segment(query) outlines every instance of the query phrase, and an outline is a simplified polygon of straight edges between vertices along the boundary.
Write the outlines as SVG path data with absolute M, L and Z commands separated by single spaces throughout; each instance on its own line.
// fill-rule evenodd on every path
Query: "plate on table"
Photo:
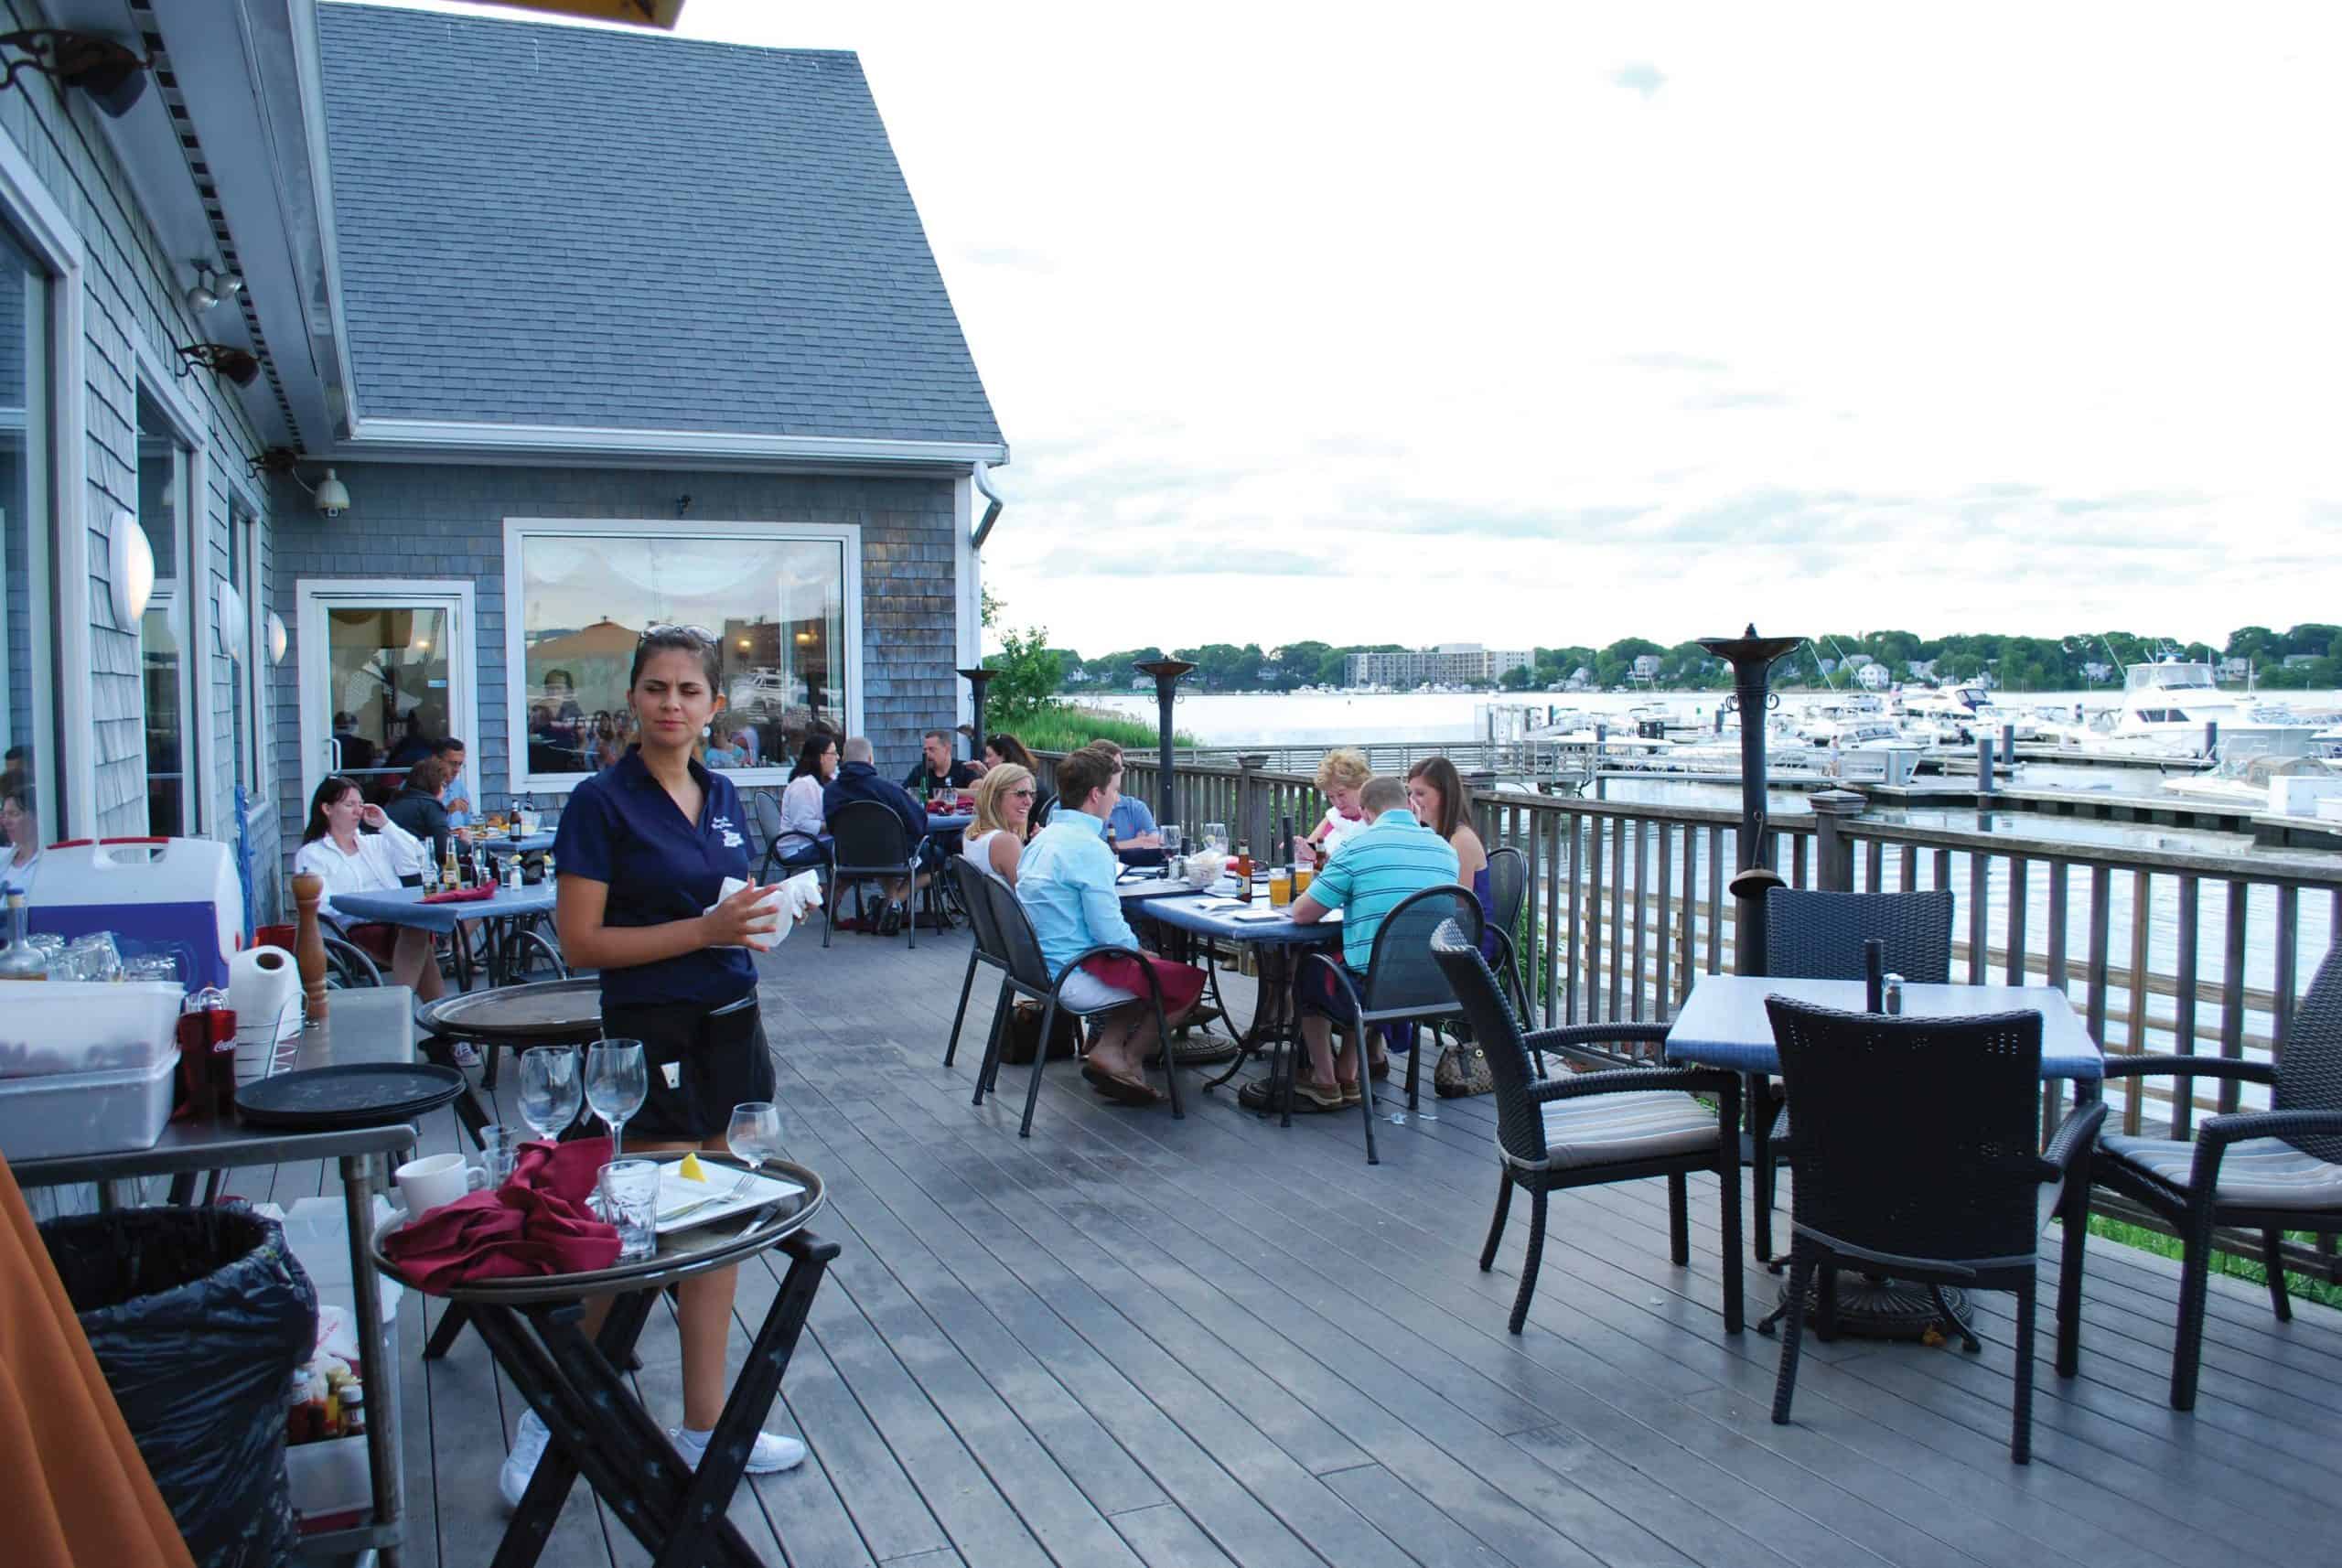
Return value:
M 728 1197 L 745 1173 L 728 1165 L 705 1165 L 708 1180 L 696 1182 L 682 1176 L 680 1161 L 662 1166 L 655 1231 L 662 1235 L 742 1215 L 804 1192 L 803 1187 L 796 1182 L 757 1175 L 749 1176 L 747 1189 L 736 1197 Z

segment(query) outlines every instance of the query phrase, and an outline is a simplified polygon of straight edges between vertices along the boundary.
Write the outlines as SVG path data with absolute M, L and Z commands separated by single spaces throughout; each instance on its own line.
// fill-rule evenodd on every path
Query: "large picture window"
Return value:
M 704 628 L 720 647 L 723 706 L 704 747 L 708 765 L 742 774 L 782 776 L 809 731 L 817 725 L 841 736 L 857 725 L 859 532 L 850 528 L 772 525 L 583 524 L 515 521 L 507 525 L 507 580 L 512 604 L 513 756 L 521 788 L 557 788 L 617 761 L 633 738 L 626 693 L 631 660 L 642 632 L 660 624 Z
M 59 820 L 49 787 L 56 776 L 48 746 L 55 731 L 55 690 L 49 671 L 48 483 L 48 274 L 30 253 L 0 229 L 0 832 L 10 866 L 27 864 L 53 835 Z

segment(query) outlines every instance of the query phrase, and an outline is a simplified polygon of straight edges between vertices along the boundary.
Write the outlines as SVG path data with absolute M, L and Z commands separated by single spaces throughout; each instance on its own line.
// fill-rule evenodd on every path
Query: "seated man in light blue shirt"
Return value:
M 1352 986 L 1362 994 L 1377 932 L 1391 911 L 1406 897 L 1423 889 L 1457 881 L 1457 854 L 1436 832 L 1421 824 L 1407 807 L 1405 785 L 1395 778 L 1370 778 L 1359 790 L 1359 804 L 1370 826 L 1349 834 L 1291 908 L 1296 924 L 1315 924 L 1337 909 L 1342 912 L 1342 959 Z M 1313 952 L 1295 977 L 1301 1032 L 1310 1056 L 1311 1078 L 1295 1079 L 1295 1090 L 1325 1110 L 1357 1103 L 1362 1093 L 1359 1087 L 1355 1010 L 1328 968 L 1331 960 Z M 1338 1063 L 1331 1051 L 1332 1027 L 1346 1025 L 1342 1052 Z
M 465 774 L 467 757 L 465 743 L 460 738 L 446 737 L 435 743 L 432 751 L 449 765 L 449 780 L 441 796 L 441 802 L 447 808 L 449 825 L 455 828 L 467 827 L 472 820 L 472 804 Z
M 1149 1104 L 1162 1097 L 1144 1078 L 1144 1061 L 1157 1043 L 1151 1007 L 1144 1004 L 1144 977 L 1128 959 L 1090 961 L 1111 972 L 1103 978 L 1087 965 L 1068 977 L 1064 971 L 1081 954 L 1102 944 L 1135 950 L 1138 942 L 1123 912 L 1115 881 L 1121 868 L 1104 845 L 1104 828 L 1119 796 L 1120 770 L 1115 759 L 1095 747 L 1070 753 L 1056 769 L 1060 803 L 1049 824 L 1032 839 L 1020 860 L 1016 894 L 1028 914 L 1052 979 L 1066 976 L 1059 995 L 1065 1004 L 1086 1012 L 1107 1008 L 1082 1071 L 1102 1094 L 1125 1104 Z M 1166 1022 L 1177 1025 L 1200 996 L 1204 976 L 1192 967 L 1143 954 L 1163 991 Z
M 1116 802 L 1106 822 L 1112 830 L 1117 851 L 1159 848 L 1162 843 L 1156 822 L 1145 801 L 1140 796 L 1118 793 Z M 1123 748 L 1109 739 L 1091 742 L 1091 747 L 1109 754 L 1118 770 L 1123 765 Z

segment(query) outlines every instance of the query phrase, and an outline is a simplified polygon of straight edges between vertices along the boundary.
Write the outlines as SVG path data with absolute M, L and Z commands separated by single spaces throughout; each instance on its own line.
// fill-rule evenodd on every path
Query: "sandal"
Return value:
M 1155 1104 L 1163 1098 L 1162 1093 L 1142 1079 L 1123 1078 L 1102 1072 L 1091 1080 L 1096 1088 L 1109 1099 L 1120 1104 L 1141 1106 Z

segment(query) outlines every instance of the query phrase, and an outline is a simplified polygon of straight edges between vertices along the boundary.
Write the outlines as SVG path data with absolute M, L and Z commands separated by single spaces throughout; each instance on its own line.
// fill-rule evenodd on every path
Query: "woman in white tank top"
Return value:
M 964 836 L 962 854 L 972 863 L 1013 887 L 1016 881 L 1017 868 L 1037 787 L 1029 770 L 1015 764 L 1004 763 L 989 769 L 977 785 L 973 825 Z

